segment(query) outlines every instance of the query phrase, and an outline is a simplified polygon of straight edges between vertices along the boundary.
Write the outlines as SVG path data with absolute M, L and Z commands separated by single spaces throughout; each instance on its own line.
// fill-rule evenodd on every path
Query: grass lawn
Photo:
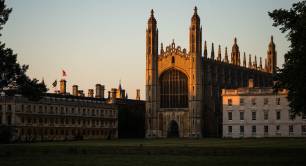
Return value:
M 156 165 L 160 166 L 167 165 L 213 165 L 261 165 L 298 165 L 296 166 L 306 165 L 306 139 L 288 138 L 265 138 L 263 139 L 156 139 L 152 140 L 144 139 L 97 140 L 68 142 L 52 142 L 42 143 L 22 144 L 0 145 L 0 166 L 12 165 L 33 166 L 45 166 L 54 165 L 58 166 L 65 165 L 77 166 L 86 165 L 130 165 L 137 166 Z

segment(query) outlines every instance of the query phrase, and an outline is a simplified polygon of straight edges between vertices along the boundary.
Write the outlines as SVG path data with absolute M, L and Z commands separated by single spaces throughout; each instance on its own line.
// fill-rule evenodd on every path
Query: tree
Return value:
M 9 48 L 6 48 L 4 43 L 0 41 L 0 90 L 1 90 L 5 89 L 3 88 L 12 89 L 18 93 L 20 93 L 32 100 L 37 100 L 41 97 L 43 93 L 47 91 L 46 87 L 43 83 L 39 83 L 37 79 L 30 79 L 26 74 L 27 68 L 28 70 L 28 65 L 20 65 L 17 61 L 17 54 L 13 53 L 13 50 Z M 5 0 L 0 0 L 0 31 L 2 30 L 4 25 L 8 21 L 9 15 L 12 11 L 12 9 L 11 8 L 7 8 L 5 4 Z M 0 32 L 0 36 L 2 36 L 1 34 Z
M 279 68 L 275 75 L 276 85 L 274 86 L 275 90 L 281 89 L 283 88 L 288 89 L 288 99 L 291 113 L 295 116 L 295 115 L 299 115 L 302 113 L 306 113 L 306 85 L 305 87 L 306 79 L 306 1 L 305 0 L 293 4 L 291 10 L 282 9 L 278 9 L 268 13 L 274 22 L 272 26 L 279 27 L 282 33 L 287 33 L 286 38 L 291 42 L 290 46 L 290 50 L 284 55 L 285 62 L 280 70 Z

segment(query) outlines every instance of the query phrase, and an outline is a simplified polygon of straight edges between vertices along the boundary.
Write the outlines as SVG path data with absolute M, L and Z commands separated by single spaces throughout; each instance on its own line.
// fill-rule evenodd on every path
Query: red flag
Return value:
M 67 76 L 66 72 L 64 71 L 66 70 L 62 70 L 62 75 L 63 77 Z

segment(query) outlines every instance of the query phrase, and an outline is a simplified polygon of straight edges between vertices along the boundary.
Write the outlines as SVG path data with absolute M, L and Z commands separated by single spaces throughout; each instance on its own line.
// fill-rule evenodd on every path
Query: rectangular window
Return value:
M 244 105 L 244 99 L 240 98 L 240 105 Z
M 303 125 L 302 128 L 302 132 L 304 136 L 306 133 L 306 125 Z
M 280 98 L 276 98 L 276 105 L 280 105 Z
M 264 98 L 264 105 L 267 105 L 268 103 L 268 98 Z
M 232 106 L 232 99 L 228 99 L 228 106 Z
M 268 126 L 264 126 L 264 133 L 268 133 L 269 129 Z
M 256 126 L 252 126 L 252 132 L 253 134 L 256 133 Z
M 293 125 L 289 125 L 289 133 L 293 133 L 294 132 Z
M 0 111 L 2 111 L 2 105 L 0 105 Z
M 240 111 L 240 120 L 244 120 L 244 111 Z
M 252 111 L 252 120 L 256 120 L 256 111 Z
M 256 105 L 256 98 L 253 98 L 251 99 L 252 105 Z
M 276 131 L 279 132 L 280 130 L 280 125 L 277 125 L 276 127 Z
M 232 111 L 229 111 L 228 114 L 228 120 L 232 120 Z
M 264 110 L 264 120 L 268 120 L 269 116 L 269 114 L 268 110 Z
M 228 133 L 232 133 L 232 126 L 228 126 Z
M 240 126 L 240 133 L 244 133 L 244 126 Z
M 276 119 L 279 120 L 281 119 L 281 113 L 278 109 L 278 111 L 276 111 Z

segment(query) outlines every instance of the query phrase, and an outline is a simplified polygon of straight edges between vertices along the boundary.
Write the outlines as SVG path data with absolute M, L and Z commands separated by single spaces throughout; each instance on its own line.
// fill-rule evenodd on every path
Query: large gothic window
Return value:
M 163 73 L 160 78 L 160 107 L 163 108 L 187 108 L 188 106 L 188 80 L 186 75 L 179 71 L 174 69 L 170 69 Z

